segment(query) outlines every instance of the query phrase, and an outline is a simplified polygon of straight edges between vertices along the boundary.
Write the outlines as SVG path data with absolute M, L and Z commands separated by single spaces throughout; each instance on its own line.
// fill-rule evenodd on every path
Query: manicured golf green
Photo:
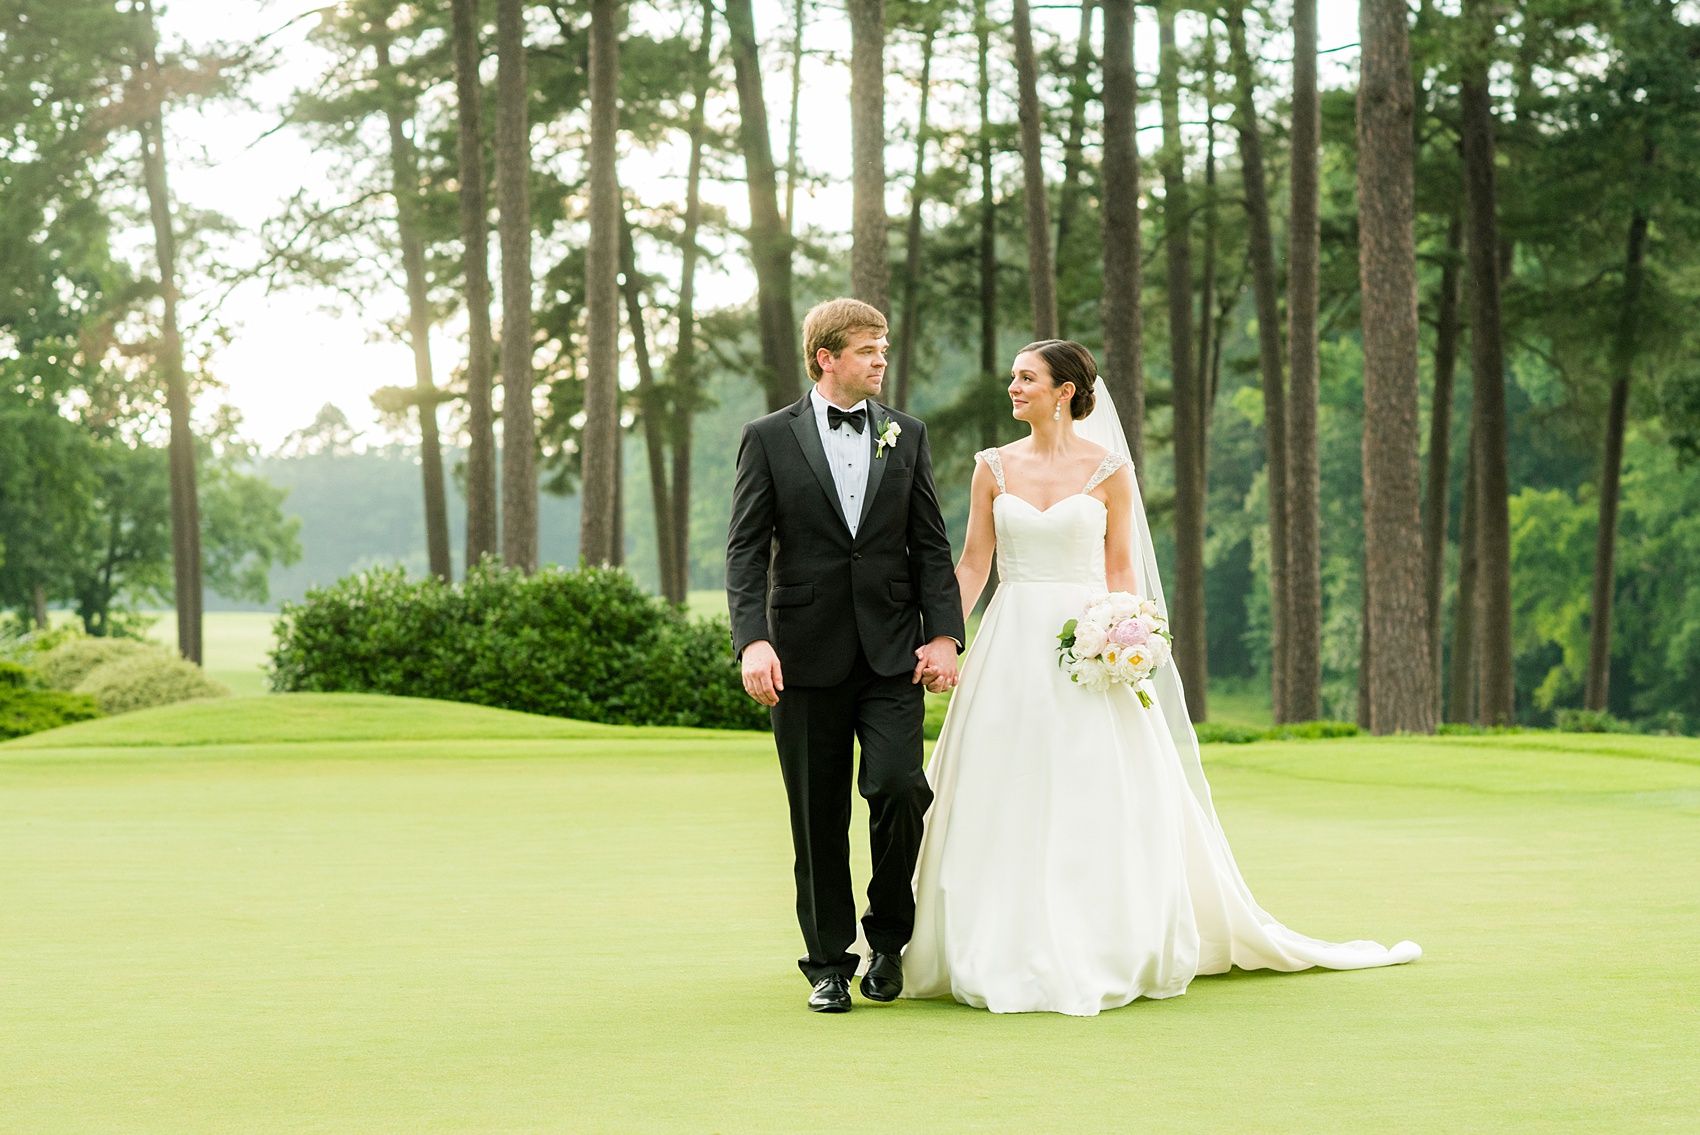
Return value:
M 1524 736 L 1220 746 L 1207 754 L 1221 817 L 1261 904 L 1297 928 L 1322 937 L 1415 938 L 1427 952 L 1418 964 L 1382 971 L 1202 977 L 1182 999 L 1137 1003 L 1094 1019 L 991 1015 L 946 1002 L 859 1004 L 846 1018 L 804 1012 L 782 791 L 767 737 L 589 726 L 474 708 L 385 698 L 301 695 L 199 703 L 94 722 L 0 746 L 0 1132 L 34 1133 L 716 1131 L 1585 1132 L 1694 1130 L 1700 1091 L 1700 741 Z

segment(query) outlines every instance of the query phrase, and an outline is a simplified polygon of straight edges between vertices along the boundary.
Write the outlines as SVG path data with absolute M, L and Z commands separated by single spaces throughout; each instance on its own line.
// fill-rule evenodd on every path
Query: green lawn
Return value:
M 275 641 L 272 628 L 278 616 L 275 612 L 208 612 L 203 615 L 203 667 L 209 676 L 229 686 L 234 693 L 241 695 L 262 693 L 265 689 L 264 677 L 265 667 Z M 177 637 L 174 612 L 160 613 L 149 632 L 150 637 L 175 649 Z
M 593 726 L 469 707 L 374 697 L 291 695 L 194 704 L 98 721 L 0 746 L 0 1132 L 1038 1131 L 1268 1132 L 1689 1131 L 1700 1104 L 1700 886 L 1700 741 L 1538 735 L 1215 746 L 1207 754 L 1222 818 L 1261 903 L 1309 934 L 1419 940 L 1425 959 L 1392 971 L 1203 977 L 1183 999 L 1134 1005 L 1094 1019 L 995 1016 L 943 1002 L 866 1005 L 839 1019 L 803 1011 L 782 789 L 765 736 Z

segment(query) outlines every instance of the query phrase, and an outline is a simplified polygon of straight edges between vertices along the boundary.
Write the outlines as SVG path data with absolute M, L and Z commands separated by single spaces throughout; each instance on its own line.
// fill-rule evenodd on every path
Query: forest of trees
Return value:
M 1016 437 L 1004 390 L 1014 347 L 1066 335 L 1094 349 L 1138 453 L 1194 718 L 1207 718 L 1209 679 L 1267 685 L 1278 723 L 1351 716 L 1378 733 L 1549 721 L 1555 708 L 1581 706 L 1675 730 L 1700 730 L 1700 10 L 1695 0 L 1360 2 L 1356 25 L 1320 27 L 1317 0 L 1214 4 L 1084 0 L 1060 20 L 1036 20 L 1030 0 L 776 0 L 526 3 L 521 0 L 347 0 L 306 16 L 324 69 L 282 106 L 278 123 L 334 158 L 332 178 L 300 187 L 234 262 L 212 254 L 230 225 L 173 195 L 166 134 L 173 108 L 235 100 L 278 59 L 272 44 L 161 43 L 153 0 L 0 0 L 0 604 L 43 622 L 48 605 L 74 605 L 94 633 L 120 632 L 125 604 L 173 597 L 184 653 L 197 659 L 203 589 L 259 600 L 271 568 L 299 554 L 285 504 L 218 405 L 218 320 L 183 324 L 184 291 L 260 284 L 334 294 L 349 311 L 404 312 L 384 330 L 412 348 L 415 370 L 372 400 L 415 438 L 426 569 L 448 580 L 489 554 L 525 571 L 540 564 L 539 492 L 577 497 L 576 552 L 588 563 L 627 564 L 672 601 L 717 583 L 731 455 L 740 422 L 803 393 L 799 314 L 818 298 L 853 293 L 891 316 L 890 403 L 927 417 L 955 531 L 975 450 Z M 848 70 L 849 104 L 800 124 L 806 91 L 822 69 Z M 853 205 L 838 226 L 801 223 L 798 196 L 847 183 Z M 813 169 L 800 160 L 799 130 L 841 138 L 839 164 Z M 452 328 L 457 357 L 432 357 L 432 329 Z M 710 189 L 731 183 L 748 208 L 727 209 Z M 462 550 L 451 558 L 450 477 Z

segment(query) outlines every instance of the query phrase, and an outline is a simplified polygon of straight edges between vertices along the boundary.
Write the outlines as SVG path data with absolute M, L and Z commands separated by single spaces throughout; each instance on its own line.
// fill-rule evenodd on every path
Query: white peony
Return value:
M 1076 625 L 1073 652 L 1078 658 L 1091 658 L 1099 655 L 1108 642 L 1108 638 L 1102 626 L 1095 621 L 1083 620 Z
M 1104 602 L 1108 605 L 1114 618 L 1128 618 L 1140 613 L 1140 598 L 1127 592 L 1115 592 L 1107 596 Z
M 1112 680 L 1108 668 L 1099 660 L 1092 657 L 1078 660 L 1069 667 L 1071 675 L 1078 684 L 1089 691 L 1100 692 L 1108 689 Z

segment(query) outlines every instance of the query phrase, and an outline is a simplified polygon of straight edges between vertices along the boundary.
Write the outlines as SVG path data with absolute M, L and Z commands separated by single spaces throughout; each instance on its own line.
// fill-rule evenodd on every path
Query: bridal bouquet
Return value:
M 1073 681 L 1094 692 L 1106 690 L 1113 684 L 1132 685 L 1145 708 L 1152 705 L 1150 694 L 1138 687 L 1158 668 L 1171 660 L 1172 638 L 1167 622 L 1153 601 L 1127 592 L 1114 592 L 1090 604 L 1080 618 L 1067 621 L 1059 635 L 1059 663 Z

